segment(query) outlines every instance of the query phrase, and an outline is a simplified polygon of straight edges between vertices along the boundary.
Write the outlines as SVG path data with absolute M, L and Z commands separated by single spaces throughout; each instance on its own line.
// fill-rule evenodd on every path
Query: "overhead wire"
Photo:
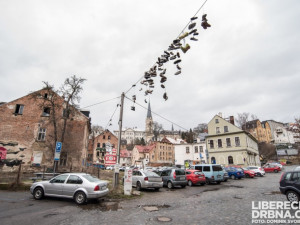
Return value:
M 117 106 L 109 120 L 105 128 L 106 131 L 107 127 L 111 125 L 112 119 L 114 116 L 116 111 L 120 105 L 118 103 Z
M 144 74 L 143 77 L 142 75 L 140 79 L 139 77 L 139 80 L 130 87 L 125 93 L 126 94 L 137 84 L 144 78 Z M 205 0 L 204 2 L 196 12 L 193 17 L 195 17 L 200 11 L 206 3 L 208 0 Z M 180 36 L 185 30 L 191 22 L 190 20 L 185 27 L 183 29 L 178 35 L 176 38 L 176 39 L 180 37 Z M 152 66 L 155 66 L 155 62 L 154 65 Z
M 154 115 L 158 116 L 163 119 L 175 125 L 180 128 L 185 129 L 183 130 L 189 131 L 189 130 L 185 128 L 170 120 L 162 116 L 157 113 L 155 113 L 155 112 L 151 110 L 151 113 L 156 114 Z M 144 106 L 135 101 L 135 103 L 146 110 L 149 110 Z M 131 101 L 133 102 L 132 99 L 128 98 L 125 94 L 125 98 L 126 98 Z
M 118 98 L 121 98 L 119 97 L 121 96 L 110 99 L 99 102 L 88 106 L 86 106 L 82 108 L 80 109 L 82 109 L 94 106 L 100 104 L 110 101 L 114 100 Z

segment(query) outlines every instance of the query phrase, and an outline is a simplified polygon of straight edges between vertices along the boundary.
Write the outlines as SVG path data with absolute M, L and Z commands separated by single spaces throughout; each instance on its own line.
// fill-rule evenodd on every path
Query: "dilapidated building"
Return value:
M 0 169 L 4 171 L 11 170 L 13 164 L 22 161 L 23 166 L 23 170 L 31 170 L 43 168 L 53 168 L 54 160 L 54 156 L 56 141 L 62 142 L 62 147 L 58 163 L 57 171 L 81 171 L 85 165 L 87 157 L 88 138 L 90 131 L 90 119 L 86 113 L 84 114 L 72 106 L 66 112 L 66 103 L 64 99 L 56 93 L 47 89 L 42 89 L 10 102 L 0 105 L 0 129 L 1 165 Z M 65 125 L 65 132 L 62 130 Z M 61 133 L 64 132 L 63 139 Z

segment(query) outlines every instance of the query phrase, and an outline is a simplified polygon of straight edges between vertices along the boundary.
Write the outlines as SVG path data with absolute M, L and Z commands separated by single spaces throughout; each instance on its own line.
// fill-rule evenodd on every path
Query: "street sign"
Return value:
M 60 157 L 61 150 L 62 146 L 62 143 L 60 142 L 56 142 L 56 146 L 54 158 L 54 161 L 59 161 Z
M 124 183 L 124 194 L 127 195 L 131 195 L 132 187 L 132 171 L 133 173 L 132 169 L 126 168 L 125 172 Z

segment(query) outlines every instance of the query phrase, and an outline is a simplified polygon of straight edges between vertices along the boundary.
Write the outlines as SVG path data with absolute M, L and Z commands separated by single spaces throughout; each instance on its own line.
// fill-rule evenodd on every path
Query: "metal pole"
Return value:
M 122 127 L 123 113 L 124 98 L 125 96 L 124 91 L 121 96 L 121 104 L 120 109 L 119 126 L 119 132 L 118 139 L 117 156 L 117 164 L 120 164 L 120 151 L 122 131 Z M 117 173 L 115 170 L 114 177 L 115 177 L 114 188 L 117 188 L 119 184 L 119 170 Z

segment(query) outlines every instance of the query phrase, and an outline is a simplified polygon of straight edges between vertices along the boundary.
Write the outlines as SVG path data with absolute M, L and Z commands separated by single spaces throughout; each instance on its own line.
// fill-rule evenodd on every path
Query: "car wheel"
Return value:
M 286 194 L 287 199 L 291 202 L 299 202 L 300 198 L 299 200 L 299 196 L 296 192 L 292 191 L 287 191 Z
M 240 179 L 241 179 L 241 177 L 237 178 Z
M 187 185 L 191 187 L 193 184 L 191 180 L 189 180 L 187 184 L 189 184 Z
M 35 188 L 33 193 L 34 199 L 39 200 L 43 198 L 44 194 L 44 192 L 42 188 L 40 187 L 36 187 L 38 188 Z
M 210 184 L 210 182 L 208 178 L 206 178 L 206 184 Z
M 202 183 L 199 185 L 203 186 L 207 183 Z
M 182 188 L 186 188 L 186 185 L 181 185 Z
M 141 189 L 141 183 L 139 182 L 137 182 L 136 186 L 136 190 L 139 191 L 141 191 L 142 187 Z
M 233 179 L 234 181 L 235 177 L 234 175 L 233 175 L 231 175 L 231 179 Z
M 225 179 L 224 182 L 227 182 L 228 179 Z
M 160 188 L 155 188 L 155 191 L 159 191 Z
M 264 176 L 260 173 L 259 176 L 262 177 Z
M 85 193 L 81 191 L 79 191 L 77 192 L 76 193 L 74 197 L 75 201 L 78 205 L 81 205 L 85 203 L 87 198 L 86 197 Z
M 278 170 L 274 170 L 275 173 L 278 173 Z
M 245 174 L 245 177 L 248 178 L 250 177 L 249 174 Z
M 219 184 L 222 182 L 220 181 L 215 182 L 218 184 Z
M 167 184 L 167 187 L 170 189 L 174 188 L 173 187 L 172 181 L 171 183 L 170 180 Z

